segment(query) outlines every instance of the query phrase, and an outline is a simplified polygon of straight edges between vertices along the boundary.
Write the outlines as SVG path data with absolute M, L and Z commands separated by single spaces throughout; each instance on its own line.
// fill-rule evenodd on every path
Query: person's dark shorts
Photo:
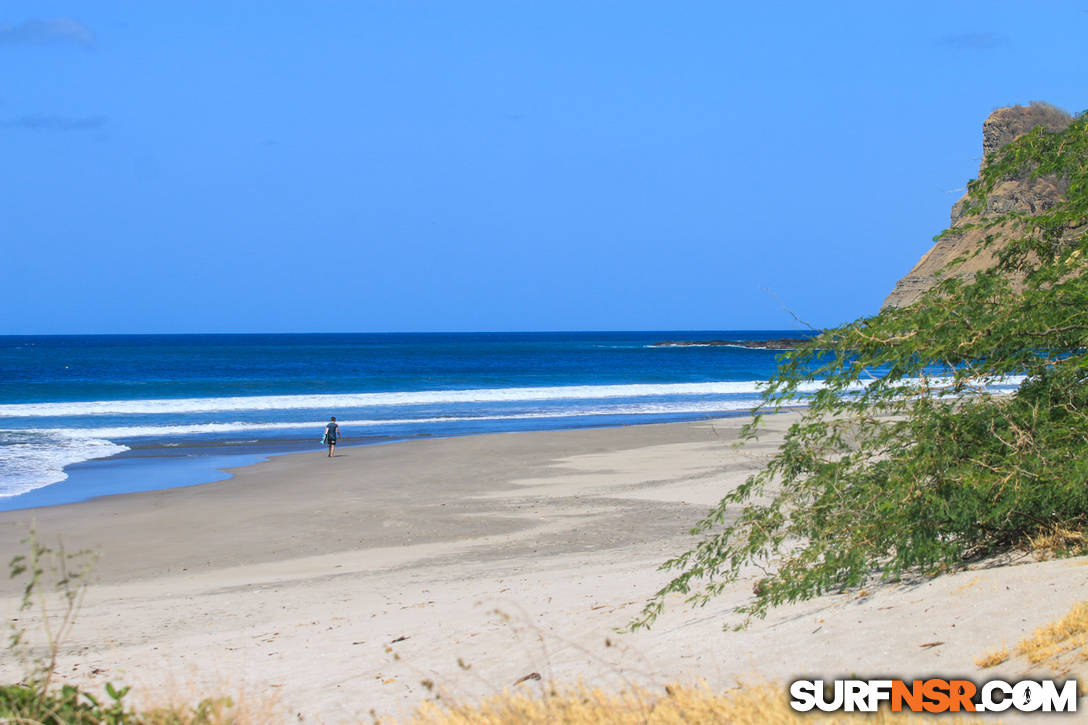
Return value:
M 336 437 L 335 437 L 330 436 L 326 437 L 326 444 L 330 446 L 331 446 L 335 445 L 337 441 Z

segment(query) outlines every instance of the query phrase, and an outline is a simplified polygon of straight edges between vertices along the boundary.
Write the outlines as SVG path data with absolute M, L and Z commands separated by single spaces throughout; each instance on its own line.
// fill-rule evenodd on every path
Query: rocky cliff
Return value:
M 882 309 L 909 305 L 934 284 L 939 274 L 946 273 L 967 277 L 991 265 L 1002 246 L 999 226 L 996 241 L 982 252 L 967 259 L 952 269 L 946 269 L 951 261 L 978 251 L 986 237 L 996 233 L 994 228 L 985 228 L 984 222 L 1009 212 L 1040 213 L 1051 207 L 1062 198 L 1065 189 L 1063 180 L 1054 177 L 1026 175 L 1002 180 L 988 196 L 986 206 L 979 215 L 964 216 L 966 195 L 952 206 L 950 228 L 895 287 L 883 303 Z M 1033 103 L 1028 106 L 1015 106 L 996 110 L 983 122 L 983 157 L 979 172 L 986 166 L 993 152 L 1038 126 L 1042 126 L 1049 132 L 1062 131 L 1073 119 L 1068 113 L 1047 104 Z

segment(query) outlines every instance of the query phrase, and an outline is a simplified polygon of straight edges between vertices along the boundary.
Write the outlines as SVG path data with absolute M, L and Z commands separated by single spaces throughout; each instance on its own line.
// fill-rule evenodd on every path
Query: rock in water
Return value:
M 664 341 L 653 343 L 651 347 L 696 347 L 717 346 L 740 347 L 753 349 L 786 350 L 794 349 L 807 341 L 807 338 L 775 338 L 766 340 L 698 340 L 690 341 L 684 340 Z

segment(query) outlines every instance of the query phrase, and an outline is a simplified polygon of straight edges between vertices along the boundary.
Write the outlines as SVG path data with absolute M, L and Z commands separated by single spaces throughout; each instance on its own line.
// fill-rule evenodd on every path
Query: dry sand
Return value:
M 730 608 L 750 597 L 754 575 L 705 608 L 691 610 L 677 597 L 651 632 L 615 634 L 668 578 L 656 565 L 691 546 L 686 530 L 772 453 L 793 415 L 771 417 L 759 443 L 737 450 L 731 446 L 743 419 L 588 430 L 487 435 L 339 449 L 331 461 L 320 451 L 282 456 L 235 472 L 234 479 L 195 487 L 109 497 L 79 504 L 0 514 L 0 549 L 15 554 L 33 519 L 46 543 L 62 533 L 68 549 L 94 548 L 102 555 L 72 638 L 64 647 L 58 670 L 71 681 L 133 683 L 152 694 L 165 688 L 187 693 L 275 693 L 290 720 L 337 722 L 369 719 L 369 710 L 400 716 L 434 693 L 465 699 L 498 692 L 531 672 L 542 675 L 517 687 L 537 688 L 550 681 L 585 681 L 611 687 L 704 679 L 717 688 L 755 679 L 789 680 L 802 675 L 1019 676 L 1028 669 L 1019 661 L 982 673 L 972 661 L 986 650 L 1015 641 L 1088 597 L 1087 559 L 1033 562 L 980 569 L 913 584 L 871 587 L 869 596 L 834 595 L 776 610 L 743 633 L 722 631 Z M 0 583 L 0 606 L 7 617 L 16 615 L 16 585 Z M 19 665 L 9 657 L 0 666 L 5 682 L 18 676 Z

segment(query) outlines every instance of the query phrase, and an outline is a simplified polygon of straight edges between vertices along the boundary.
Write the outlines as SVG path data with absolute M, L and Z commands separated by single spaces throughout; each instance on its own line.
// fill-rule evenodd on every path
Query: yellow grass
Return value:
M 1083 550 L 1088 544 L 1088 536 L 1080 531 L 1057 527 L 1029 538 L 1030 548 L 1038 559 L 1047 559 L 1057 555 L 1066 553 L 1070 551 Z
M 140 713 L 141 721 L 149 725 L 242 725 L 255 725 L 270 722 L 272 718 L 251 718 L 251 713 L 240 711 L 229 697 L 203 701 L 194 707 L 178 705 L 157 708 Z
M 1030 636 L 1020 641 L 1017 646 L 1017 654 L 1023 656 L 1034 665 L 1044 665 L 1066 673 L 1071 665 L 1088 662 L 1088 650 L 1085 646 L 1088 642 L 1088 602 L 1081 602 L 1073 606 L 1067 615 L 1061 619 L 1039 628 Z
M 979 657 L 975 658 L 974 662 L 980 668 L 984 669 L 996 666 L 1005 662 L 1009 659 L 1011 654 L 1007 646 L 1003 644 L 999 650 L 988 652 Z
M 669 685 L 661 693 L 637 688 L 618 693 L 580 685 L 553 689 L 543 694 L 508 692 L 484 700 L 476 704 L 444 704 L 425 702 L 403 725 L 698 725 L 702 724 L 755 725 L 801 725 L 867 722 L 900 724 L 933 722 L 932 719 L 883 711 L 872 714 L 829 714 L 795 713 L 788 704 L 788 688 L 783 684 L 763 684 L 717 693 L 702 683 L 692 686 Z M 971 723 L 983 723 L 982 719 L 952 719 L 941 717 L 940 723 L 964 725 Z M 993 720 L 986 719 L 987 725 L 997 725 Z
M 220 695 L 193 695 L 204 688 L 193 687 L 188 689 L 164 682 L 161 686 L 140 689 L 144 696 L 134 703 L 142 725 L 269 725 L 285 721 L 283 707 L 276 692 L 256 694 L 227 685 L 219 690 L 233 689 L 236 694 L 230 696 Z

